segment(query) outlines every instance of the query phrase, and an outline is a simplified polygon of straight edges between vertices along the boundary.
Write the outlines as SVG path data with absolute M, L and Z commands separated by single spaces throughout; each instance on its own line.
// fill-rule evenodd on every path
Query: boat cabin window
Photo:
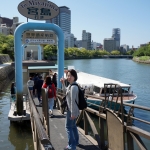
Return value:
M 106 91 L 106 93 L 117 93 L 118 90 L 113 88 L 107 88 Z M 101 94 L 105 94 L 104 88 L 103 87 Z
M 100 93 L 100 87 L 94 86 L 93 91 L 96 93 Z
M 122 88 L 122 93 L 129 93 L 130 88 L 128 87 L 124 88 Z
M 106 91 L 106 93 L 114 93 L 114 94 L 118 92 L 118 89 L 117 88 L 113 89 L 115 88 L 107 88 Z M 129 87 L 127 88 L 122 88 L 122 93 L 129 93 L 130 88 Z M 104 89 L 103 87 L 101 94 L 105 94 Z

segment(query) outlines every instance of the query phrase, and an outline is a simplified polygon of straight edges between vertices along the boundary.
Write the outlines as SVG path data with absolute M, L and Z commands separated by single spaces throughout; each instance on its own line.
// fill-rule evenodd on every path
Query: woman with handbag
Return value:
M 66 79 L 62 78 L 60 80 L 62 84 L 63 91 L 66 92 L 66 98 L 68 110 L 67 109 L 66 121 L 65 126 L 68 137 L 68 144 L 66 148 L 63 149 L 65 150 L 76 150 L 76 147 L 79 143 L 79 137 L 77 128 L 76 123 L 76 118 L 77 118 L 79 114 L 79 110 L 77 104 L 75 103 L 78 103 L 78 92 L 79 94 L 78 86 L 72 84 L 76 83 L 77 78 L 77 74 L 75 70 L 73 69 L 69 70 L 68 69 L 67 75 L 67 79 L 69 83 L 68 87 L 65 86 L 65 80 Z

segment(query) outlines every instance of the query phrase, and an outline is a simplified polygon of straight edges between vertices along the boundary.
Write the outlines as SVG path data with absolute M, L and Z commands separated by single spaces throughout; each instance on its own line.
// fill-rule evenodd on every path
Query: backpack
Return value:
M 84 95 L 85 91 L 86 90 L 82 88 L 77 84 L 73 84 L 70 86 L 74 85 L 78 86 L 79 91 L 78 98 L 79 99 L 78 104 L 76 101 L 77 107 L 78 105 L 79 110 L 83 110 L 87 108 L 87 102 L 86 101 L 87 99 Z
M 50 95 L 50 98 L 54 97 L 54 92 L 52 86 L 52 84 L 51 84 L 47 86 L 48 96 L 49 97 Z

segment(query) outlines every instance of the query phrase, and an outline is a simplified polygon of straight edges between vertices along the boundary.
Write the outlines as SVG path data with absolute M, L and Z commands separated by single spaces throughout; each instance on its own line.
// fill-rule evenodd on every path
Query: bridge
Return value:
M 150 143 L 150 132 L 138 127 L 134 125 L 134 120 L 145 124 L 150 125 L 150 122 L 134 116 L 134 109 L 138 109 L 140 111 L 145 111 L 148 113 L 150 112 L 150 108 L 139 106 L 134 104 L 122 103 L 122 95 L 119 91 L 117 98 L 113 99 L 113 94 L 111 100 L 109 100 L 109 95 L 106 95 L 104 100 L 101 103 L 101 105 L 97 105 L 92 103 L 88 103 L 87 109 L 81 111 L 79 116 L 76 122 L 78 129 L 80 138 L 79 142 L 81 143 L 77 146 L 77 150 L 105 150 L 109 149 L 114 150 L 126 150 L 124 149 L 133 150 L 138 148 L 142 150 L 148 150 L 148 148 L 144 143 L 143 139 L 147 139 Z M 27 103 L 29 103 L 30 117 L 32 129 L 34 146 L 34 150 L 60 150 L 66 147 L 67 143 L 67 138 L 65 128 L 65 116 L 66 112 L 60 107 L 64 95 L 61 89 L 57 89 L 56 109 L 54 109 L 54 118 L 49 118 L 48 107 L 47 89 L 42 89 L 42 98 L 43 102 L 42 106 L 39 107 L 37 98 L 32 98 L 28 90 L 27 99 Z M 124 107 L 128 107 L 128 112 L 124 113 Z M 121 103 L 117 103 L 119 99 L 121 99 Z M 90 97 L 92 95 L 85 95 Z M 137 147 L 134 146 L 136 142 Z

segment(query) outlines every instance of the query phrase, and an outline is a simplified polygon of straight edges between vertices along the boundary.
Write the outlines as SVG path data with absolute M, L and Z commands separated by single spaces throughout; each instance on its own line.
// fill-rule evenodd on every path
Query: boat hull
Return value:
M 88 107 L 93 108 L 91 109 L 99 110 L 99 106 L 101 105 L 102 100 L 100 99 L 87 98 Z M 114 108 L 117 110 L 119 109 L 120 105 L 120 101 L 118 101 L 117 105 L 115 101 L 110 102 L 112 101 L 108 101 L 108 104 L 106 101 L 107 105 L 107 108 L 115 109 Z M 124 100 L 123 103 L 134 103 L 134 102 L 136 98 L 136 96 L 132 99 L 128 100 Z

